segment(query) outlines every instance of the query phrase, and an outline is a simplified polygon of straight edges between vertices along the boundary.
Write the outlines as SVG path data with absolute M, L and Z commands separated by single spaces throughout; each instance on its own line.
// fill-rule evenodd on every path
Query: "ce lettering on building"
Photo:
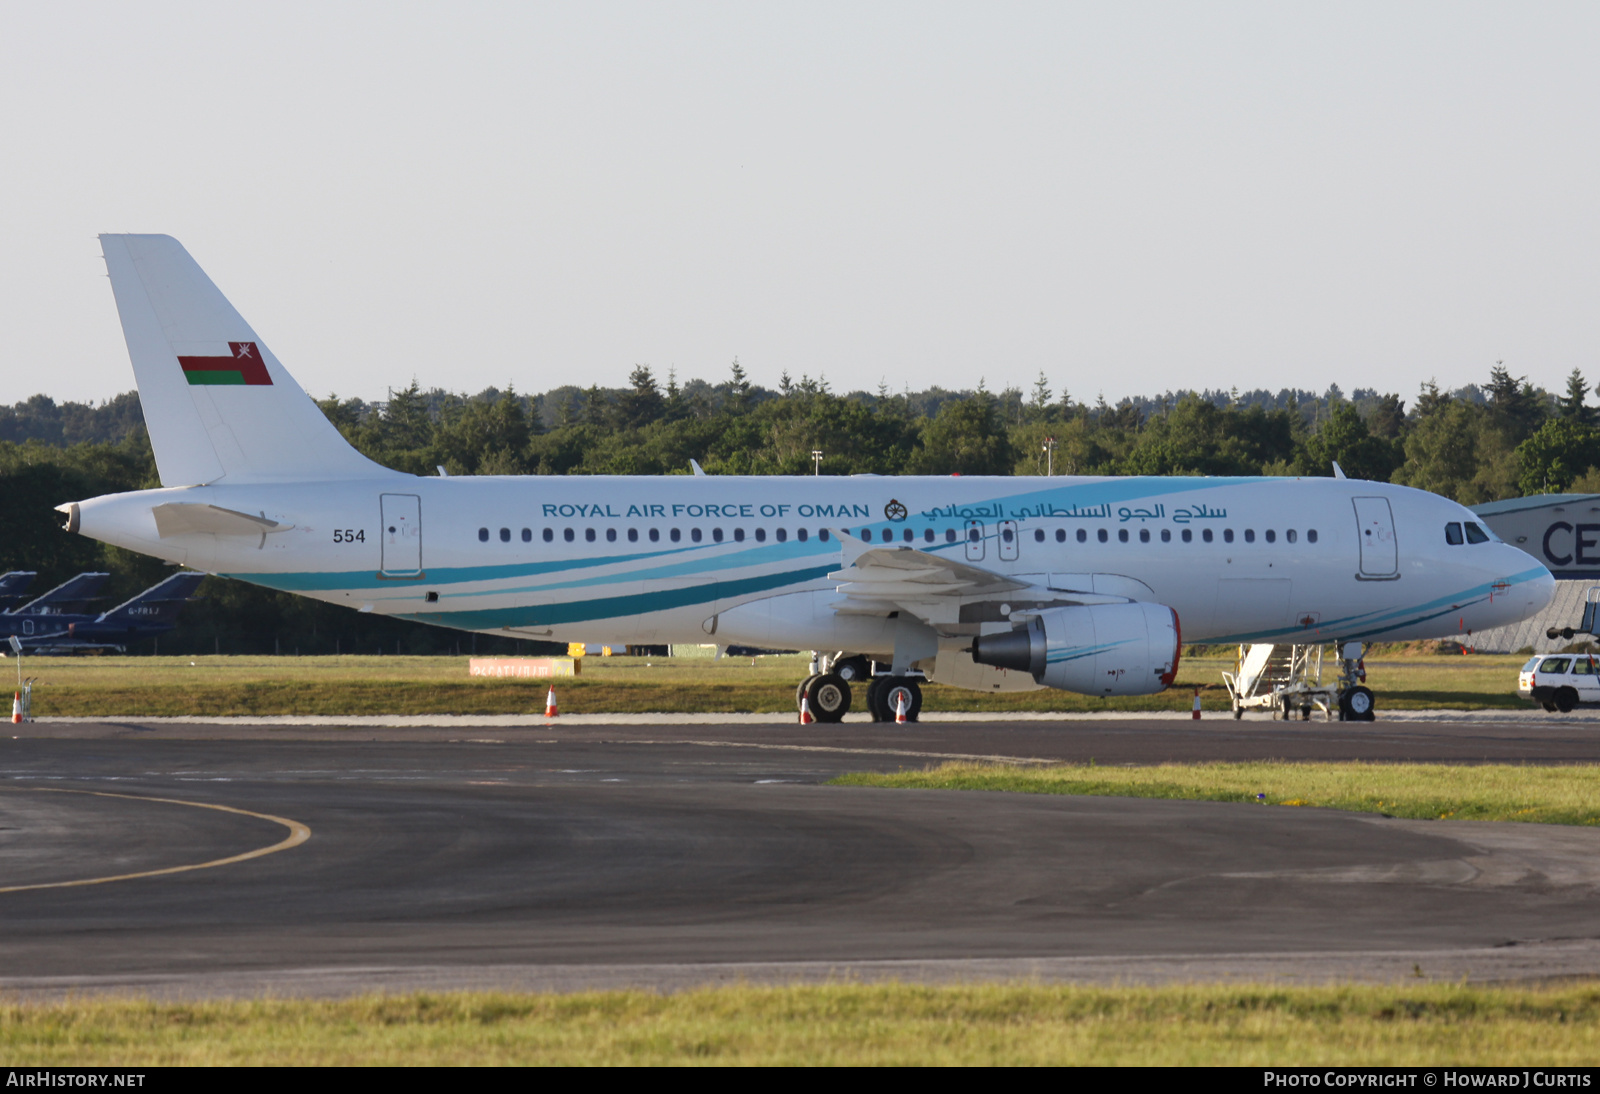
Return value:
M 1600 495 L 1542 495 L 1486 504 L 1472 507 L 1496 535 L 1506 542 L 1521 548 L 1549 568 L 1556 578 L 1600 578 Z

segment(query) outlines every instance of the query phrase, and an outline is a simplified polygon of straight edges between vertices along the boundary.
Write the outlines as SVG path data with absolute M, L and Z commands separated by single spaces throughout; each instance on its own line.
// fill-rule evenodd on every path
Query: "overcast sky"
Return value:
M 97 401 L 134 386 L 95 234 L 163 231 L 179 238 L 309 391 L 376 398 L 415 377 L 424 387 L 622 385 L 635 364 L 720 381 L 736 356 L 758 383 L 823 374 L 836 389 L 1031 385 L 1039 372 L 1083 401 L 1183 387 L 1373 387 L 1411 398 L 1430 376 L 1449 386 L 1484 379 L 1495 360 L 1553 390 L 1574 366 L 1598 381 L 1600 5 L 1544 3 L 936 3 L 86 4 L 0 1 L 0 403 L 41 393 Z

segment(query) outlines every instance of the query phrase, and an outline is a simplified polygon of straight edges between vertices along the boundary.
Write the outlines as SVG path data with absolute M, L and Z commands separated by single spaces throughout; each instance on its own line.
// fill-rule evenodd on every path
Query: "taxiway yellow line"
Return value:
M 222 866 L 254 859 L 289 849 L 306 842 L 312 836 L 309 827 L 291 819 L 218 804 L 96 791 L 37 787 L 28 789 L 34 792 L 79 794 L 138 801 L 173 804 L 232 813 L 281 824 L 289 830 L 289 835 L 275 844 L 235 855 L 203 862 L 129 873 L 66 881 L 0 887 L 0 893 L 93 885 L 119 881 L 173 874 Z

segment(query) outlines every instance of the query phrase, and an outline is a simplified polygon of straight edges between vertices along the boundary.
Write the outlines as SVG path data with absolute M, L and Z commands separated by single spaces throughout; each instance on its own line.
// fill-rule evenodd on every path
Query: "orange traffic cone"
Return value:
M 903 689 L 897 692 L 896 724 L 905 724 L 907 721 L 907 694 Z
M 814 719 L 810 710 L 807 697 L 802 696 L 799 717 L 799 724 L 813 724 Z
M 553 686 L 548 690 L 545 716 L 551 718 L 558 717 L 559 714 L 555 692 Z
M 1192 714 L 1192 720 L 1201 720 L 1201 710 L 1200 689 L 1196 688 L 1194 691 Z
M 15 692 L 14 697 L 12 719 L 13 724 L 17 724 L 23 722 L 20 692 Z

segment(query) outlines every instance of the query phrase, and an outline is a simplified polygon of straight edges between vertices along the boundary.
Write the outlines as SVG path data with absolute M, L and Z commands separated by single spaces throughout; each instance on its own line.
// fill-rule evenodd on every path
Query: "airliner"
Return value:
M 66 530 L 181 565 L 365 611 L 473 632 L 553 641 L 732 644 L 816 651 L 796 695 L 820 722 L 841 720 L 858 685 L 875 720 L 920 710 L 922 681 L 995 692 L 1051 687 L 1096 696 L 1150 695 L 1172 685 L 1184 642 L 1358 643 L 1465 635 L 1532 616 L 1552 600 L 1555 582 L 1545 566 L 1494 536 L 1470 510 L 1425 491 L 1340 477 L 669 477 L 415 476 L 381 467 L 352 448 L 176 239 L 160 235 L 102 235 L 102 246 L 162 486 L 62 504 Z M 1374 701 L 1346 661 L 1339 707 L 1349 718 L 1370 719 Z

